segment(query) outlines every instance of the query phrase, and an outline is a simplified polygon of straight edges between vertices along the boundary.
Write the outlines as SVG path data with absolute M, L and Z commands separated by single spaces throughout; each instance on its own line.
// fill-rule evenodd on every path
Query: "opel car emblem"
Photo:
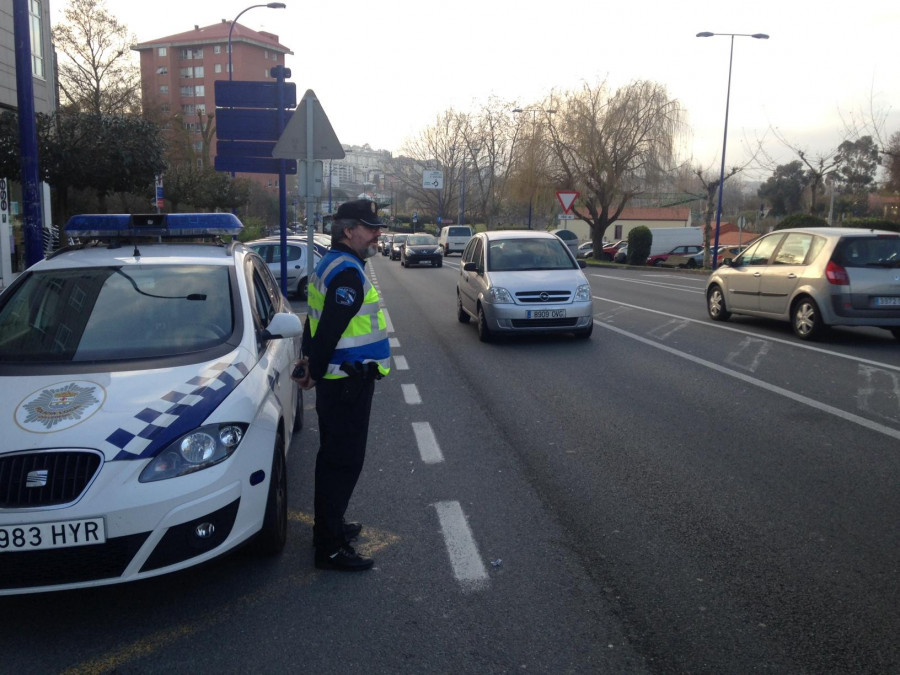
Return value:
M 540 296 L 539 296 L 541 301 L 546 303 L 549 299 L 549 294 L 546 292 L 541 292 Z

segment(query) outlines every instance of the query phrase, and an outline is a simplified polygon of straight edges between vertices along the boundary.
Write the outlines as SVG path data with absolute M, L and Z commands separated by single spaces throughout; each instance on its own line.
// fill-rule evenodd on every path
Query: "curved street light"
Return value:
M 532 126 L 533 128 L 536 120 L 536 114 L 539 112 L 546 113 L 548 116 L 557 112 L 556 109 L 551 109 L 535 108 L 523 109 L 518 107 L 511 110 L 515 114 L 530 112 L 532 113 Z M 532 229 L 533 198 L 535 188 L 532 182 L 529 200 L 528 223 L 528 230 Z M 515 138 L 518 133 L 518 127 L 513 140 L 513 147 L 515 144 Z
M 271 2 L 266 4 L 258 4 L 247 7 L 238 14 L 232 21 L 230 26 L 227 46 L 228 56 L 228 69 L 229 81 L 232 81 L 233 77 L 232 70 L 232 38 L 234 27 L 237 21 L 243 14 L 251 9 L 261 7 L 280 9 L 286 8 L 285 3 L 279 2 Z
M 750 37 L 756 39 L 769 39 L 769 35 L 762 33 L 751 34 L 717 33 L 705 31 L 696 34 L 696 37 L 730 36 L 731 41 L 726 102 L 725 120 L 719 186 L 714 245 L 712 251 L 712 268 L 716 269 L 717 265 L 720 229 L 724 178 L 725 159 L 727 140 L 731 77 L 734 37 Z

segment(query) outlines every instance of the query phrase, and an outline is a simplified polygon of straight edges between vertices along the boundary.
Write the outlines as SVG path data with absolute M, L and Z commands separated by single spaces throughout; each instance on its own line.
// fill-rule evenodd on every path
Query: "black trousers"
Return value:
M 345 543 L 343 532 L 344 516 L 364 463 L 371 406 L 374 390 L 374 379 L 342 378 L 335 380 L 322 379 L 316 383 L 316 406 L 320 435 L 320 447 L 316 458 L 314 500 L 314 545 L 331 550 Z

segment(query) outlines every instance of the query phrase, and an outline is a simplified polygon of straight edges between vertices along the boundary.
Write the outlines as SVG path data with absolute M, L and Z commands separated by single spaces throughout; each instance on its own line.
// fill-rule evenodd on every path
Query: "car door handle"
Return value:
M 794 273 L 789 273 L 787 276 L 788 279 L 796 279 L 797 277 L 798 276 Z
M 761 275 L 761 273 L 757 271 L 753 273 L 754 278 L 755 277 L 760 277 Z

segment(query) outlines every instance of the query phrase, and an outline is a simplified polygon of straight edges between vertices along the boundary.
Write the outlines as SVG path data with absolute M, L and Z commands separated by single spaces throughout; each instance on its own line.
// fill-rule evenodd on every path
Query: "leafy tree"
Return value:
M 841 213 L 849 212 L 857 216 L 864 215 L 868 210 L 868 194 L 874 191 L 876 173 L 879 163 L 879 151 L 871 136 L 864 136 L 854 141 L 844 141 L 839 147 L 835 159 L 837 166 L 834 178 L 841 183 L 843 200 L 841 206 Z
M 803 210 L 803 193 L 808 181 L 808 176 L 801 161 L 796 160 L 787 164 L 777 166 L 772 176 L 767 179 L 757 191 L 758 196 L 769 204 L 774 215 L 781 216 Z
M 638 226 L 630 230 L 628 234 L 628 245 L 627 262 L 631 265 L 640 265 L 645 264 L 652 248 L 652 233 L 650 229 L 645 226 Z
M 548 113 L 549 143 L 554 162 L 551 175 L 556 185 L 578 190 L 581 194 L 573 212 L 590 226 L 595 251 L 599 249 L 608 226 L 616 220 L 630 201 L 645 191 L 671 169 L 675 153 L 677 136 L 682 127 L 682 109 L 677 100 L 670 98 L 664 86 L 650 81 L 636 81 L 613 92 L 609 91 L 605 83 L 595 87 L 585 85 L 582 90 L 565 93 L 559 105 L 552 105 L 558 111 L 551 117 Z
M 779 230 L 791 228 L 806 227 L 824 227 L 828 226 L 827 221 L 819 217 L 813 215 L 802 213 L 796 213 L 786 217 L 776 224 L 773 230 Z
M 882 152 L 884 165 L 887 170 L 887 178 L 884 185 L 885 189 L 896 193 L 900 193 L 900 131 L 897 131 L 890 137 L 887 148 Z
M 77 110 L 99 114 L 135 113 L 140 111 L 140 74 L 131 59 L 131 45 L 137 41 L 118 20 L 108 12 L 103 0 L 72 0 L 64 13 L 65 20 L 52 27 L 52 41 L 59 55 L 59 87 L 65 103 Z

